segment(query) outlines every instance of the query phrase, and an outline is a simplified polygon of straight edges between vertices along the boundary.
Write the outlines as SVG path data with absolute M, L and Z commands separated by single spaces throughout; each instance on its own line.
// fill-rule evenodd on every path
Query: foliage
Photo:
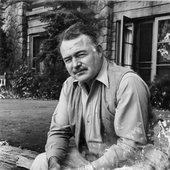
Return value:
M 0 1 L 0 28 L 1 28 L 3 24 L 2 16 L 3 6 L 3 5 Z
M 155 78 L 154 82 L 152 82 L 150 87 L 151 97 L 151 103 L 154 108 L 161 109 L 166 109 L 170 110 L 170 76 L 166 75 L 162 76 L 164 77 L 159 78 Z
M 14 92 L 20 96 L 18 97 L 28 97 L 33 96 L 33 97 L 37 95 L 36 91 L 37 91 L 38 86 L 38 82 L 36 80 L 36 75 L 35 75 L 33 70 L 29 70 L 27 66 L 23 65 L 25 66 L 22 66 L 17 70 L 14 72 L 12 85 L 13 87 Z
M 0 75 L 4 74 L 4 72 L 6 72 L 9 67 L 9 66 L 11 62 L 10 55 L 8 54 L 12 51 L 7 47 L 6 38 L 6 36 L 3 30 L 1 28 L 0 31 L 0 67 L 1 65 L 0 70 Z
M 52 79 L 46 76 L 38 74 L 32 68 L 31 70 L 25 65 L 21 66 L 20 67 L 20 68 L 14 72 L 14 76 L 12 81 L 13 91 L 15 92 L 13 93 L 18 95 L 18 97 L 23 98 L 48 99 L 57 99 L 59 96 L 60 91 L 59 91 L 61 84 L 62 83 L 59 83 L 57 79 Z
M 5 74 L 3 73 L 7 71 L 7 67 L 8 69 L 11 62 L 11 60 L 9 56 L 10 50 L 7 46 L 6 37 L 6 35 L 2 28 L 3 24 L 3 21 L 2 16 L 3 10 L 2 3 L 0 3 L 0 75 Z

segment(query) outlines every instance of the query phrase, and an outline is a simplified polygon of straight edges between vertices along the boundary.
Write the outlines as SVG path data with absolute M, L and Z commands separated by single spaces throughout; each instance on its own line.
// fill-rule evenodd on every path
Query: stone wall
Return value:
M 15 62 L 15 66 L 13 67 L 17 67 L 17 63 L 18 65 L 21 61 L 22 64 L 26 57 L 26 50 L 27 52 L 26 46 L 27 40 L 26 42 L 27 34 L 27 24 L 26 17 L 27 3 L 23 1 L 18 1 L 11 3 L 7 4 L 4 15 L 5 21 L 3 28 L 6 33 L 8 46 L 11 50 L 12 51 L 11 56 Z
M 26 16 L 28 11 L 29 5 L 29 1 L 25 0 L 13 0 L 15 1 L 10 1 L 6 7 L 5 16 L 5 22 L 4 29 L 7 35 L 9 48 L 12 50 L 12 56 L 16 64 L 20 64 L 21 61 L 21 63 L 26 62 L 27 57 L 29 58 L 31 57 L 27 56 L 29 48 L 27 46 L 27 39 L 28 29 L 27 24 L 28 26 L 27 16 Z M 112 20 L 111 16 L 112 10 L 112 2 L 108 0 L 98 0 L 92 1 L 86 0 L 90 8 L 93 9 L 96 14 L 96 17 L 101 17 L 102 19 L 102 24 L 103 26 L 102 31 L 102 35 L 100 38 L 100 43 L 104 50 L 104 51 L 108 58 L 113 58 L 111 49 L 112 49 L 111 45 L 112 37 L 111 33 L 112 33 Z
M 115 58 L 112 55 L 112 23 L 112 2 L 108 0 L 95 0 L 97 1 L 87 2 L 89 3 L 89 7 L 94 10 L 95 13 L 97 18 L 101 18 L 102 26 L 102 34 L 100 38 L 100 40 L 101 46 L 102 46 L 107 58 Z

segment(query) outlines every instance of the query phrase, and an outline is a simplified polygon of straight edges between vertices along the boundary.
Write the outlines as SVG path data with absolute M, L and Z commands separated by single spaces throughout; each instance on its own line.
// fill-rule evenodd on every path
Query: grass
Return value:
M 45 142 L 46 144 L 47 133 L 49 129 L 51 120 L 51 117 L 57 104 L 57 101 L 32 100 L 7 99 L 0 99 L 0 141 L 5 140 L 10 143 L 9 144 L 13 146 L 20 147 L 33 150 L 39 152 L 43 152 L 44 150 Z

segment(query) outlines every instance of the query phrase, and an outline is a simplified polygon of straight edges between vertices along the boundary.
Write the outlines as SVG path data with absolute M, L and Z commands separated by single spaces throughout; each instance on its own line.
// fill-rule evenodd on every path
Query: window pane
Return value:
M 138 74 L 144 79 L 147 84 L 150 84 L 150 76 L 151 68 L 141 68 L 138 70 Z
M 170 63 L 170 19 L 165 19 L 167 20 L 160 20 L 158 23 L 158 38 L 157 55 L 157 62 L 158 64 L 162 63 L 167 64 L 165 63 Z
M 125 42 L 129 43 L 133 43 L 132 34 L 133 32 L 132 25 L 129 25 L 125 26 Z
M 124 62 L 124 66 L 126 66 L 130 68 L 131 68 L 132 62 L 132 52 L 133 48 L 132 44 L 125 44 L 124 48 L 125 46 L 124 53 L 124 57 L 125 55 Z
M 170 67 L 166 66 L 168 67 L 157 67 L 157 76 L 160 77 L 164 76 L 165 75 L 169 75 L 170 77 Z
M 144 23 L 140 24 L 140 44 L 139 48 L 140 52 L 139 57 L 139 61 L 151 61 L 151 57 L 152 41 L 152 35 L 153 23 Z
M 123 63 L 124 61 L 124 66 L 131 68 L 132 63 L 132 59 L 133 45 L 133 39 L 132 35 L 133 31 L 132 24 L 128 25 L 125 25 L 124 45 L 124 59 Z
M 36 36 L 38 37 L 34 37 L 33 40 L 33 68 L 36 68 L 38 72 L 39 70 L 40 72 L 39 64 L 36 62 L 35 57 L 36 59 L 38 52 L 39 54 L 40 48 L 40 46 L 42 42 L 42 41 L 46 38 L 42 37 Z
M 138 33 L 136 38 L 136 58 L 134 58 L 135 68 L 135 72 L 136 70 L 138 74 L 149 84 L 151 77 L 152 55 L 152 44 L 153 26 L 153 22 L 151 21 L 146 21 L 148 22 L 143 22 L 139 23 L 139 24 L 137 28 L 137 33 Z

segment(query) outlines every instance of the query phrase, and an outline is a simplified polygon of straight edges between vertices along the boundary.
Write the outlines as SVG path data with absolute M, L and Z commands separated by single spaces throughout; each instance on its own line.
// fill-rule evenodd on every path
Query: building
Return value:
M 103 17 L 103 34 L 101 37 L 101 44 L 107 55 L 110 58 L 120 65 L 132 68 L 148 83 L 153 80 L 156 75 L 161 77 L 166 74 L 170 74 L 170 1 L 126 1 L 102 0 L 90 1 L 86 0 L 86 3 L 97 13 L 95 14 Z M 35 67 L 37 66 L 33 59 L 39 51 L 40 45 L 44 37 L 40 36 L 40 32 L 43 35 L 45 23 L 40 22 L 39 18 L 42 13 L 51 9 L 45 6 L 44 0 L 37 0 L 33 1 L 23 0 L 14 0 L 6 8 L 6 22 L 4 29 L 8 35 L 10 44 L 14 52 L 17 61 L 18 60 L 23 59 L 30 67 Z M 40 72 L 43 68 L 43 62 L 38 65 Z
M 112 10 L 113 16 L 113 32 L 112 37 L 115 38 L 113 42 L 113 48 L 115 52 L 116 60 L 119 64 L 132 67 L 140 75 L 141 75 L 146 82 L 152 81 L 156 75 L 160 77 L 166 74 L 170 75 L 170 35 L 170 10 L 170 1 L 117 1 L 119 2 L 114 2 Z

